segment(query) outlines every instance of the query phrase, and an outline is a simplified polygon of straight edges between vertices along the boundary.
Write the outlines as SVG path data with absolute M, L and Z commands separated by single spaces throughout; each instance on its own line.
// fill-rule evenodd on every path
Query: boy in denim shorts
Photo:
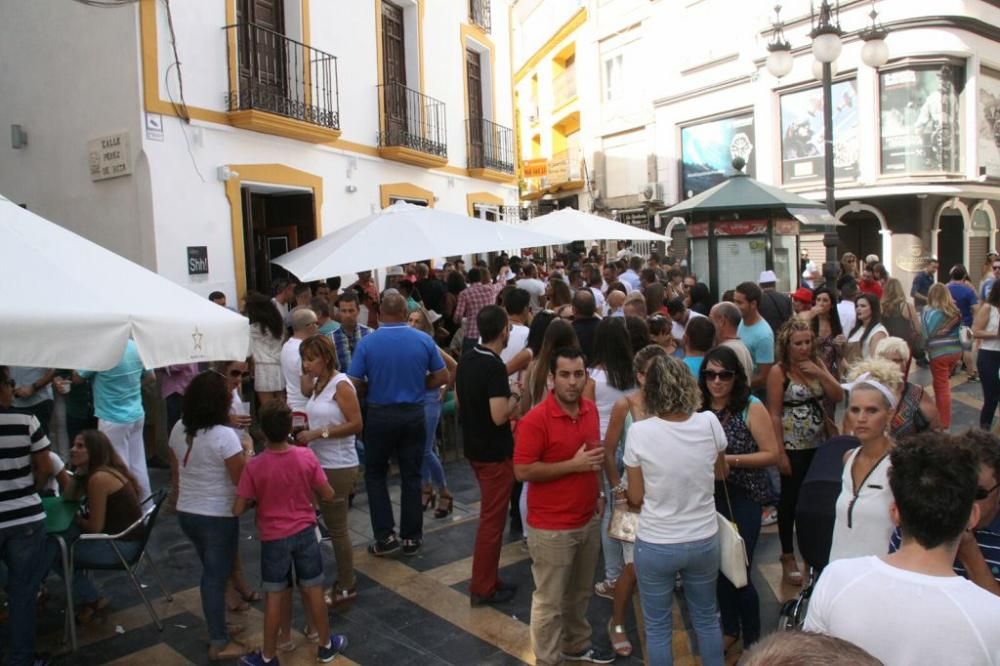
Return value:
M 266 594 L 263 648 L 240 659 L 240 664 L 278 666 L 276 646 L 283 606 L 290 608 L 292 595 L 289 572 L 294 564 L 309 625 L 322 637 L 317 653 L 318 662 L 330 662 L 348 644 L 345 636 L 331 634 L 323 595 L 324 575 L 322 556 L 316 533 L 316 517 L 313 500 L 315 494 L 326 500 L 332 500 L 334 493 L 315 455 L 309 448 L 289 446 L 288 439 L 292 426 L 291 410 L 284 404 L 274 401 L 264 406 L 260 413 L 261 428 L 268 441 L 265 451 L 248 462 L 239 481 L 233 513 L 239 517 L 256 500 L 256 523 L 261 541 L 262 586 Z

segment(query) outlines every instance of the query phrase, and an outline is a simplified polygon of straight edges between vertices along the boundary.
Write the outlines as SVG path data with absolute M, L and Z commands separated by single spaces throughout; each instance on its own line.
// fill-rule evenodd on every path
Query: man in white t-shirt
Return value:
M 507 292 L 503 304 L 508 316 L 510 327 L 509 336 L 506 345 L 500 353 L 500 358 L 509 368 L 511 381 L 519 381 L 521 373 L 527 366 L 531 358 L 530 351 L 525 354 L 521 354 L 526 349 L 530 323 L 532 318 L 532 310 L 530 306 L 530 295 L 525 289 L 516 288 Z M 510 363 L 518 359 L 513 369 Z
M 281 369 L 286 385 L 286 402 L 293 411 L 304 411 L 308 398 L 301 391 L 302 366 L 299 351 L 302 341 L 318 331 L 318 320 L 315 313 L 307 307 L 297 307 L 292 312 L 290 316 L 293 334 L 283 345 L 280 357 Z
M 540 311 L 544 305 L 545 292 L 546 286 L 544 282 L 538 279 L 537 267 L 531 263 L 527 263 L 523 268 L 524 277 L 516 280 L 516 286 L 528 292 L 530 296 L 530 305 L 533 313 Z
M 889 484 L 895 498 L 889 513 L 903 533 L 900 549 L 892 554 L 839 560 L 830 564 L 823 572 L 811 598 L 804 629 L 832 635 L 858 645 L 889 666 L 919 664 L 1000 664 L 1000 599 L 953 572 L 953 566 L 962 533 L 977 526 L 980 508 L 974 504 L 978 483 L 978 464 L 975 455 L 953 436 L 929 432 L 900 441 L 892 451 Z
M 675 297 L 666 302 L 666 306 L 670 317 L 672 321 L 672 336 L 677 340 L 679 345 L 683 345 L 685 332 L 688 322 L 694 318 L 703 317 L 705 316 L 687 308 L 684 304 L 683 298 Z

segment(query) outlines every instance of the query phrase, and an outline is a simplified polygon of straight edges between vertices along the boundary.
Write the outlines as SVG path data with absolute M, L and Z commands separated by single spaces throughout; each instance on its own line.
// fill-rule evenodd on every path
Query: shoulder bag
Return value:
M 737 588 L 744 588 L 748 583 L 748 571 L 749 563 L 747 555 L 745 542 L 736 524 L 717 511 L 717 518 L 720 553 L 720 572 Z M 724 480 L 722 483 L 730 515 L 733 515 L 727 484 Z
M 631 543 L 635 542 L 639 513 L 630 510 L 626 497 L 610 497 L 610 514 L 608 526 L 608 536 L 617 540 Z

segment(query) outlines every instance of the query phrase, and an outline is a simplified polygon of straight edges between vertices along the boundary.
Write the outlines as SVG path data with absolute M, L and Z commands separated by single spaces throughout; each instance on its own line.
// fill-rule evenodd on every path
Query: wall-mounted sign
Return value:
M 965 78 L 963 67 L 945 64 L 940 66 L 888 71 L 880 74 L 881 142 L 882 172 L 888 174 L 912 172 L 956 172 L 960 170 L 961 142 L 960 122 L 961 118 L 960 95 Z
M 544 158 L 537 158 L 522 161 L 522 174 L 523 178 L 540 178 L 548 176 L 548 160 Z
M 128 132 L 122 132 L 89 141 L 87 145 L 89 156 L 89 168 L 91 180 L 96 181 L 130 175 L 132 171 Z
M 682 197 L 689 198 L 723 181 L 733 171 L 732 160 L 739 156 L 746 161 L 745 174 L 751 177 L 755 176 L 754 115 L 749 114 L 711 121 L 681 128 L 682 170 Z
M 822 180 L 825 174 L 824 158 L 823 96 L 821 87 L 781 95 L 780 105 L 782 137 L 782 175 L 784 184 Z M 858 173 L 859 146 L 858 141 L 857 86 L 855 79 L 834 83 L 832 89 L 833 111 L 834 163 L 835 178 L 856 178 Z
M 764 235 L 767 233 L 768 221 L 763 221 L 746 220 L 740 221 L 715 222 L 714 231 L 716 236 L 731 236 Z M 693 237 L 707 237 L 708 233 L 708 222 L 695 223 L 688 226 L 688 236 Z
M 188 275 L 201 275 L 209 273 L 209 266 L 206 246 L 187 246 Z
M 147 139 L 160 142 L 164 141 L 163 124 L 163 118 L 162 114 L 154 113 L 147 113 L 145 118 L 146 134 Z

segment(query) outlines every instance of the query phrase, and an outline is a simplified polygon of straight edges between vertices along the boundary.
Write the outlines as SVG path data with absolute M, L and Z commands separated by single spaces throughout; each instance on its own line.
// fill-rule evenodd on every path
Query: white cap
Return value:
M 436 322 L 442 318 L 442 315 L 438 313 L 433 309 L 429 309 L 425 312 L 427 312 L 429 322 L 433 325 Z
M 773 270 L 766 270 L 760 273 L 758 283 L 777 283 L 777 277 Z
M 392 266 L 387 269 L 387 276 L 401 276 L 406 275 L 401 266 L 397 265 L 396 266 Z

